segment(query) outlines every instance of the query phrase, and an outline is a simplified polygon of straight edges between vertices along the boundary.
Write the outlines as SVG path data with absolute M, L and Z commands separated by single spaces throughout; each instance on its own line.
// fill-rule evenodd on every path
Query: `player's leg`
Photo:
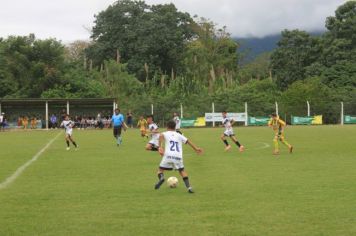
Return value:
M 165 181 L 164 176 L 164 172 L 166 168 L 159 167 L 159 169 L 157 173 L 158 178 L 158 182 L 156 183 L 154 188 L 157 189 L 161 188 L 160 187 L 164 182 Z
M 70 150 L 70 145 L 69 136 L 66 132 L 65 139 L 67 146 L 66 150 Z
M 244 150 L 244 146 L 240 144 L 240 143 L 237 139 L 233 133 L 230 137 L 234 143 L 238 146 L 240 152 L 243 152 Z
M 274 146 L 274 150 L 273 154 L 275 155 L 279 155 L 279 146 L 278 139 L 278 135 L 276 134 L 273 140 Z
M 221 140 L 222 140 L 226 147 L 225 146 L 225 151 L 229 150 L 230 148 L 231 150 L 231 147 L 226 139 L 226 135 L 224 132 L 221 136 Z
M 158 146 L 157 146 L 154 144 L 150 142 L 146 145 L 145 149 L 148 151 L 158 151 Z
M 74 140 L 72 136 L 73 135 L 69 135 L 69 139 L 75 147 L 76 149 L 78 146 Z
M 122 144 L 122 137 L 121 136 L 122 126 L 120 126 L 118 127 L 118 131 L 117 136 L 118 134 L 117 143 L 118 145 Z
M 283 134 L 281 134 L 279 138 L 279 139 L 282 143 L 288 147 L 290 153 L 294 152 L 293 151 L 293 146 L 288 143 L 285 139 Z
M 194 192 L 190 184 L 188 174 L 184 169 L 184 167 L 183 167 L 179 169 L 179 173 L 181 176 L 185 185 L 188 190 L 189 193 L 194 193 Z

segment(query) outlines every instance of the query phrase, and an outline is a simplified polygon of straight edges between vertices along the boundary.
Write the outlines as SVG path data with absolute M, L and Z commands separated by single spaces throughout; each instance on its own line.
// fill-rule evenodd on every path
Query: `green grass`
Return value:
M 111 130 L 99 131 L 74 131 L 74 136 L 80 146 L 80 151 L 66 151 L 62 135 L 7 188 L 0 190 L 0 235 L 220 235 L 356 235 L 356 126 L 330 126 L 312 127 L 287 127 L 286 139 L 295 146 L 295 153 L 290 156 L 284 146 L 279 157 L 271 156 L 272 148 L 260 149 L 266 142 L 272 146 L 273 132 L 266 127 L 234 129 L 247 149 L 245 153 L 240 153 L 235 149 L 225 154 L 223 144 L 218 138 L 223 129 L 192 129 L 184 130 L 185 135 L 205 150 L 204 156 L 196 156 L 191 149 L 185 147 L 185 165 L 196 193 L 188 194 L 180 178 L 180 186 L 176 189 L 170 189 L 165 185 L 157 192 L 152 188 L 157 179 L 156 172 L 160 159 L 157 153 L 144 151 L 145 141 L 139 136 L 137 129 L 124 133 L 124 146 L 117 148 L 112 137 Z M 37 132 L 12 132 L 0 133 L 0 183 L 20 166 L 30 159 L 60 131 Z M 177 172 L 167 172 L 165 176 L 178 176 Z

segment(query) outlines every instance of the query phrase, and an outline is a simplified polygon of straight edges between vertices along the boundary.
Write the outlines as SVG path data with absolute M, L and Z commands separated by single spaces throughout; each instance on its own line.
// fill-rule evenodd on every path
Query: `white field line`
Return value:
M 267 143 L 263 142 L 258 142 L 261 144 L 263 144 L 263 146 L 257 148 L 253 148 L 256 150 L 269 148 L 271 146 Z
M 11 176 L 7 177 L 4 181 L 0 183 L 0 190 L 4 189 L 7 187 L 19 177 L 25 169 L 38 159 L 45 150 L 49 148 L 49 147 L 59 136 L 62 132 L 60 132 L 52 139 L 37 153 L 28 161 L 17 169 Z

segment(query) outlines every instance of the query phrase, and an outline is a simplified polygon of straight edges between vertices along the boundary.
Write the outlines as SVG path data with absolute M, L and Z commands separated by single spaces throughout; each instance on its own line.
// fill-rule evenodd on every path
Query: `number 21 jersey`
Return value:
M 164 156 L 168 156 L 178 158 L 183 158 L 183 151 L 182 146 L 183 142 L 185 144 L 188 140 L 186 137 L 174 131 L 167 131 L 162 133 L 164 137 L 165 141 L 165 151 Z

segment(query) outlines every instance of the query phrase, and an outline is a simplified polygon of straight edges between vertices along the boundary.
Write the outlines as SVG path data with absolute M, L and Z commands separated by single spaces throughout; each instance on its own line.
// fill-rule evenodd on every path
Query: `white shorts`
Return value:
M 153 145 L 157 147 L 159 146 L 159 140 L 155 139 L 151 139 L 149 142 L 149 144 Z
M 74 131 L 66 131 L 66 136 L 72 136 L 72 132 Z
M 172 169 L 178 170 L 182 170 L 184 169 L 183 158 L 176 157 L 170 156 L 164 156 L 159 166 L 160 168 L 168 170 L 174 170 Z
M 233 131 L 234 130 L 225 130 L 224 133 L 224 135 L 230 137 L 235 135 Z

